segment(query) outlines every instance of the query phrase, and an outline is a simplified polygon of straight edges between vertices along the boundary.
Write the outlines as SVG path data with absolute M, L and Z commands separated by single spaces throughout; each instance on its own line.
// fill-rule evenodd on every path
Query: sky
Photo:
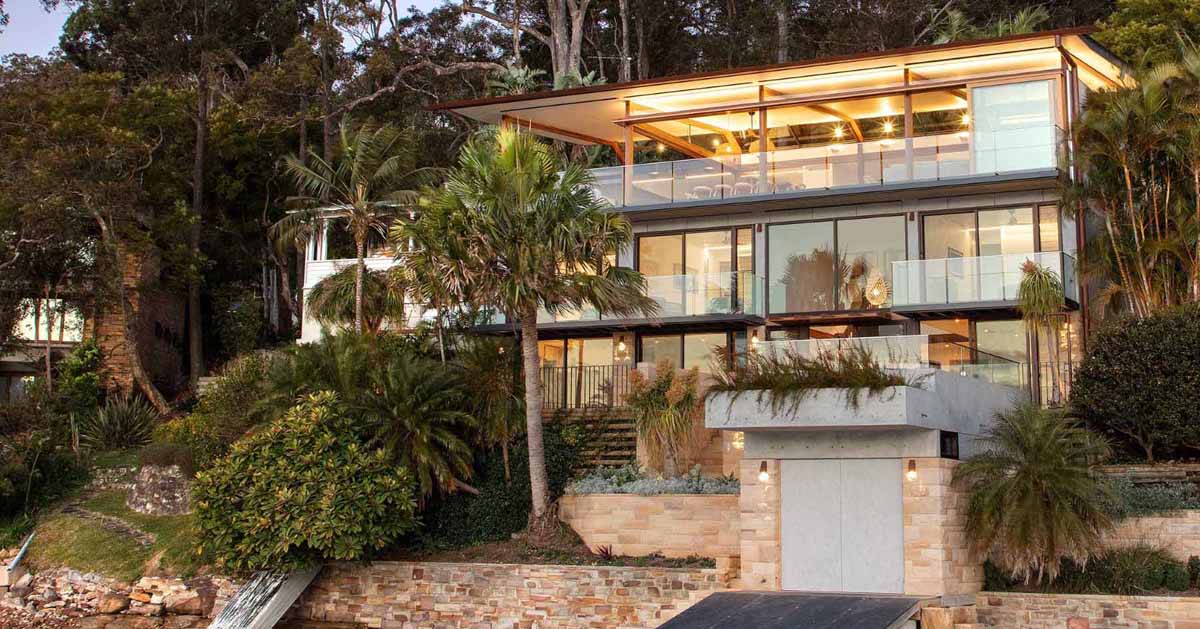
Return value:
M 46 55 L 57 46 L 62 27 L 70 11 L 62 5 L 54 12 L 49 14 L 43 9 L 39 0 L 4 0 L 4 6 L 10 17 L 10 24 L 0 35 L 0 57 L 13 53 L 19 53 L 33 55 Z M 424 11 L 442 4 L 443 0 L 412 0 L 407 4 Z

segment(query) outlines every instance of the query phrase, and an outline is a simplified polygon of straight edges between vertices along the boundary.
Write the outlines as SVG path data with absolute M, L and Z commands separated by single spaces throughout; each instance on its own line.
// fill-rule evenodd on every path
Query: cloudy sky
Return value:
M 39 0 L 5 0 L 4 5 L 10 17 L 10 24 L 0 35 L 0 56 L 15 53 L 35 55 L 45 55 L 57 46 L 63 24 L 70 12 L 67 8 L 61 6 L 54 13 L 48 13 L 43 9 Z M 407 4 L 424 11 L 441 4 L 444 0 L 413 0 Z

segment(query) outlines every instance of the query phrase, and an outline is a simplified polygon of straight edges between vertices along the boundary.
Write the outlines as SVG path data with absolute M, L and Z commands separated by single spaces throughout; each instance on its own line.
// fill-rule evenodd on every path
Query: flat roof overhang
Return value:
M 513 119 L 537 135 L 580 144 L 611 144 L 622 141 L 623 125 L 633 120 L 624 103 L 639 98 L 671 96 L 714 88 L 754 90 L 760 85 L 774 91 L 780 81 L 833 77 L 858 72 L 873 72 L 987 56 L 997 58 L 1003 55 L 1040 51 L 1060 55 L 1087 71 L 1087 75 L 1102 84 L 1117 85 L 1128 82 L 1128 68 L 1088 36 L 1095 28 L 1086 27 L 1055 30 L 993 39 L 960 42 L 829 57 L 788 63 L 664 77 L 568 89 L 434 104 L 427 108 L 433 111 L 450 111 L 486 123 L 497 124 Z M 722 110 L 787 104 L 788 98 L 764 101 L 761 97 L 707 102 L 707 108 Z M 987 72 L 965 70 L 949 79 L 959 83 L 987 77 Z M 932 79 L 903 85 L 900 89 L 920 89 L 946 82 Z M 690 107 L 651 115 L 689 116 Z M 804 97 L 827 92 L 801 89 L 791 96 Z M 846 89 L 829 89 L 829 99 L 846 94 Z
M 538 325 L 539 338 L 563 338 L 589 336 L 626 331 L 652 332 L 657 331 L 667 332 L 681 330 L 698 331 L 719 330 L 737 326 L 749 326 L 764 325 L 765 318 L 759 315 L 738 313 L 658 318 L 640 318 L 582 321 L 565 321 L 549 323 L 542 323 Z M 481 334 L 505 335 L 515 333 L 515 328 L 507 323 L 474 327 L 471 331 Z

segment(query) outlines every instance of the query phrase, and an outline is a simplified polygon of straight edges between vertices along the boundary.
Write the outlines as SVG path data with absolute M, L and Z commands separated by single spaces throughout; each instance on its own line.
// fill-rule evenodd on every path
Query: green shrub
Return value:
M 571 482 L 566 489 L 567 494 L 626 494 L 649 495 L 676 494 L 739 494 L 740 484 L 737 478 L 724 476 L 718 477 L 706 477 L 701 475 L 700 465 L 694 466 L 687 474 L 673 478 L 661 478 L 648 475 L 634 464 L 616 468 L 598 468 Z
M 1128 479 L 1119 478 L 1111 480 L 1108 484 L 1115 503 L 1110 511 L 1117 517 L 1134 517 L 1188 509 L 1200 509 L 1200 488 L 1192 482 L 1135 483 Z
M 87 470 L 79 465 L 70 453 L 54 443 L 47 431 L 40 431 L 14 438 L 0 439 L 0 518 L 27 513 L 64 495 L 82 483 L 87 477 Z
M 217 354 L 226 359 L 243 355 L 256 349 L 264 337 L 267 326 L 261 294 L 254 286 L 234 283 L 226 285 L 214 291 L 211 297 L 213 325 L 206 328 L 215 336 L 214 343 Z
M 367 447 L 362 424 L 339 403 L 335 393 L 322 392 L 303 399 L 280 419 L 233 445 L 230 453 L 211 468 L 198 474 L 193 493 L 196 520 L 201 533 L 203 551 L 211 552 L 221 568 L 241 572 L 264 569 L 289 570 L 329 560 L 364 560 L 416 525 L 413 484 L 406 470 L 394 467 L 384 451 Z
M 510 450 L 511 481 L 506 483 L 502 453 L 497 447 L 479 457 L 473 484 L 481 494 L 460 493 L 448 495 L 432 502 L 422 517 L 424 523 L 419 538 L 420 545 L 434 549 L 458 548 L 481 543 L 505 540 L 526 527 L 531 506 L 527 449 L 522 441 L 513 444 Z M 561 496 L 568 482 L 583 461 L 581 454 L 592 440 L 590 435 L 562 422 L 552 422 L 545 425 L 544 442 L 547 470 L 552 500 Z
M 1072 385 L 1071 402 L 1075 410 L 1090 426 L 1104 434 L 1127 454 L 1151 461 L 1194 452 L 1194 444 L 1200 443 L 1200 332 L 1200 305 L 1193 304 L 1157 313 L 1144 320 L 1122 318 L 1102 327 L 1089 343 L 1089 348 Z
M 1187 571 L 1191 582 L 1194 583 L 1200 580 L 1200 556 L 1193 555 L 1189 557 L 1187 564 Z
M 268 420 L 271 414 L 260 402 L 265 390 L 264 380 L 276 358 L 264 352 L 253 352 L 239 357 L 227 363 L 221 372 L 208 387 L 196 406 L 189 415 L 174 419 L 160 426 L 155 433 L 155 441 L 172 443 L 187 447 L 191 451 L 194 463 L 198 469 L 205 469 L 227 452 L 230 445 L 249 431 Z
M 1190 579 L 1187 567 L 1179 563 L 1171 563 L 1164 567 L 1163 585 L 1168 591 L 1175 592 L 1179 592 L 1188 590 L 1190 586 Z
M 63 415 L 73 415 L 79 418 L 87 417 L 96 413 L 102 399 L 102 391 L 100 385 L 101 352 L 97 343 L 89 339 L 80 343 L 57 364 L 57 374 L 54 384 L 55 411 Z
M 94 415 L 83 418 L 79 425 L 80 440 L 81 444 L 97 451 L 122 449 L 142 446 L 149 443 L 160 417 L 159 412 L 148 402 L 139 396 L 120 396 L 110 398 L 100 410 Z
M 43 413 L 32 400 L 27 398 L 0 404 L 0 436 L 22 433 L 35 429 L 42 425 L 44 420 Z
M 188 447 L 175 443 L 158 442 L 148 445 L 139 451 L 138 456 L 139 465 L 146 466 L 146 465 L 163 467 L 178 466 L 183 473 L 189 477 L 195 475 L 195 462 L 191 451 Z

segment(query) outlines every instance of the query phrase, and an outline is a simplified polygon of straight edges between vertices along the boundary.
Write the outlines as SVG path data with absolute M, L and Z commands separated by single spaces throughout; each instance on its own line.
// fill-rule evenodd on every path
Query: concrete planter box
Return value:
M 747 391 L 740 394 L 718 392 L 710 394 L 706 401 L 706 428 L 744 431 L 781 430 L 923 429 L 942 430 L 978 435 L 997 412 L 1009 408 L 1023 395 L 1021 391 L 935 369 L 912 369 L 903 371 L 913 386 L 893 386 L 875 394 L 865 390 L 859 391 L 857 405 L 852 403 L 850 391 L 843 389 L 823 389 L 810 392 L 798 401 L 786 400 L 776 406 L 771 393 L 764 391 Z

